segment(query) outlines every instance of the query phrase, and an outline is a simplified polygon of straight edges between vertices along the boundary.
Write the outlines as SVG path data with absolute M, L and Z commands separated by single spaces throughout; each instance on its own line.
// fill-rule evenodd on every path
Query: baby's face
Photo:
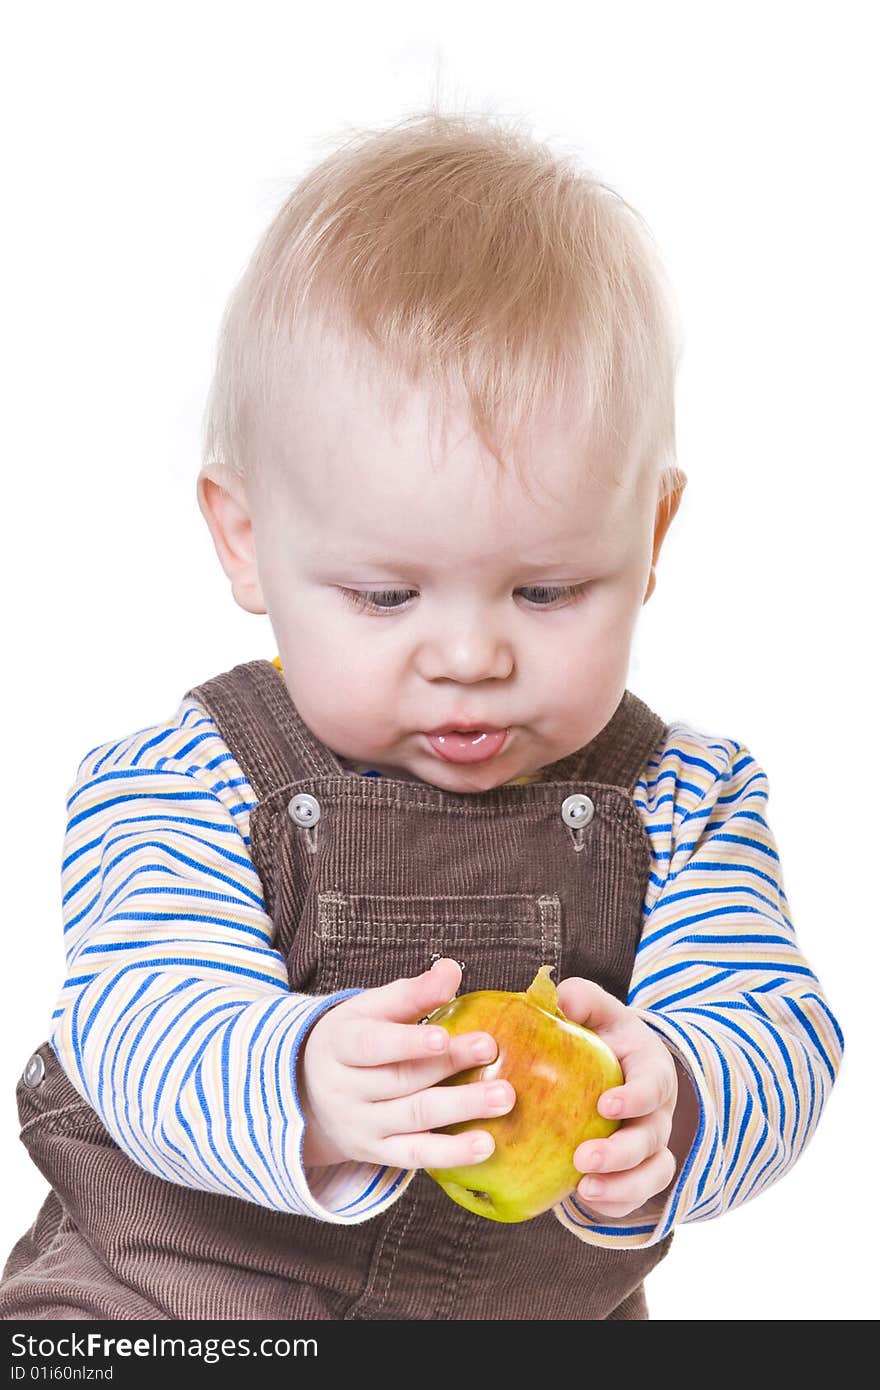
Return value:
M 393 422 L 375 385 L 324 359 L 273 419 L 266 473 L 272 484 L 252 484 L 238 493 L 252 525 L 256 602 L 244 605 L 269 614 L 290 695 L 309 728 L 336 753 L 368 763 L 390 777 L 416 778 L 457 793 L 486 790 L 554 761 L 588 743 L 608 722 L 625 690 L 632 637 L 651 573 L 656 497 L 631 481 L 615 487 L 609 467 L 593 461 L 603 481 L 591 478 L 581 445 L 558 426 L 530 432 L 522 456 L 533 496 L 528 495 L 513 469 L 501 474 L 462 416 L 454 418 L 442 441 L 429 429 L 428 396 L 413 392 Z M 500 750 L 486 762 L 446 762 L 425 735 L 445 723 L 510 730 Z

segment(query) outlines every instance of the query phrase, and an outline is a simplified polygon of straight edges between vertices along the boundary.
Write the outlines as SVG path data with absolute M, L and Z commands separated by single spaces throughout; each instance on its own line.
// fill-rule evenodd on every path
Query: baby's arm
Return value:
M 186 1186 L 235 1196 L 264 1206 L 348 1224 L 377 1215 L 400 1196 L 411 1174 L 368 1161 L 311 1170 L 301 1151 L 305 1127 L 296 1086 L 297 1059 L 305 1036 L 330 1007 L 361 993 L 357 989 L 324 996 L 290 993 L 284 957 L 271 946 L 272 931 L 246 833 L 250 788 L 211 719 L 193 700 L 184 700 L 173 719 L 120 742 L 102 745 L 84 758 L 69 796 L 62 879 L 67 976 L 53 1019 L 51 1042 L 65 1072 L 130 1159 L 155 1175 Z
M 768 780 L 747 749 L 729 739 L 700 744 L 697 734 L 681 729 L 638 792 L 660 828 L 653 836 L 654 861 L 642 936 L 625 1013 L 660 1038 L 676 1062 L 678 1104 L 669 1141 L 662 1137 L 651 1174 L 670 1159 L 659 1155 L 667 1141 L 676 1161 L 672 1180 L 636 1210 L 624 1201 L 635 1189 L 632 1172 L 611 1171 L 613 1152 L 641 1160 L 642 1146 L 628 1143 L 627 1128 L 669 1134 L 669 1116 L 634 1110 L 615 1136 L 599 1145 L 607 1164 L 598 1175 L 602 1195 L 574 1195 L 555 1209 L 560 1220 L 583 1239 L 608 1246 L 652 1245 L 678 1224 L 714 1217 L 761 1192 L 791 1167 L 814 1132 L 840 1066 L 844 1039 L 819 983 L 800 950 L 789 916 L 777 848 L 766 818 Z M 682 1134 L 695 1132 L 687 1152 L 675 1153 Z M 621 1016 L 614 1025 L 635 1033 Z

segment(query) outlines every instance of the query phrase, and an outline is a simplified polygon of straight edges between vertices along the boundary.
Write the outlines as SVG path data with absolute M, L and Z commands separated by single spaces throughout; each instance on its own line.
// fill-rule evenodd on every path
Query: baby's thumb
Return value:
M 348 1007 L 351 1016 L 380 1018 L 403 1023 L 416 1022 L 455 996 L 461 977 L 461 967 L 454 959 L 440 956 L 431 967 L 419 975 L 395 980 L 386 985 L 364 991 L 338 1007 Z
M 451 957 L 438 957 L 428 970 L 406 982 L 408 986 L 410 998 L 410 1021 L 418 1021 L 453 998 L 460 984 L 463 968 Z
M 429 1002 L 427 1008 L 438 1007 L 452 999 L 459 987 L 462 975 L 462 968 L 460 963 L 449 957 L 439 957 L 432 962 L 431 968 L 418 980 L 421 986 L 423 981 Z

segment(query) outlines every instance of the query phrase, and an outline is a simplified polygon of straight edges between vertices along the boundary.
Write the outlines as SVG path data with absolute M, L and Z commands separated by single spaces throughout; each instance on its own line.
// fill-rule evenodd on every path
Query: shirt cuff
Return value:
M 327 1009 L 364 991 L 356 988 L 321 998 L 301 1025 L 291 1055 L 291 1082 L 294 1105 L 294 1121 L 291 1125 L 291 1140 L 287 1155 L 289 1177 L 297 1198 L 297 1206 L 303 1208 L 306 1214 L 333 1224 L 357 1224 L 378 1216 L 397 1201 L 415 1175 L 416 1169 L 408 1170 L 353 1160 L 333 1165 L 305 1167 L 301 1161 L 305 1126 L 296 1087 L 296 1061 L 310 1029 Z
M 707 1118 L 712 1112 L 712 1100 L 706 1085 L 699 1057 L 683 1030 L 659 1014 L 646 1009 L 635 1009 L 641 1020 L 659 1034 L 679 1065 L 679 1085 L 692 1084 L 698 1103 L 698 1118 L 693 1142 L 668 1190 L 627 1215 L 619 1218 L 591 1214 L 574 1193 L 552 1209 L 562 1224 L 584 1242 L 608 1248 L 629 1248 L 648 1247 L 664 1239 L 675 1227 L 687 1220 L 700 1199 L 709 1174 L 708 1167 L 715 1144 L 707 1156 L 705 1140 L 709 1129 Z

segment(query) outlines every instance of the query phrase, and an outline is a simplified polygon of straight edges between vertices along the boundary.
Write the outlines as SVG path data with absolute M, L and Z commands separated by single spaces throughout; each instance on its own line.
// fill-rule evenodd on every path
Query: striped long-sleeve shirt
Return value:
M 378 1215 L 401 1196 L 414 1172 L 354 1161 L 309 1170 L 301 1162 L 303 1122 L 295 1088 L 297 1049 L 317 1016 L 357 990 L 326 996 L 292 994 L 250 852 L 249 819 L 255 795 L 211 717 L 197 701 L 185 697 L 171 719 L 95 748 L 82 760 L 70 793 L 61 878 L 67 975 L 52 1021 L 51 1043 L 71 1081 L 132 1161 L 166 1180 L 337 1223 L 356 1223 Z M 652 862 L 628 1004 L 660 1035 L 694 1081 L 700 1112 L 694 1146 L 670 1190 L 637 1216 L 615 1220 L 589 1215 L 573 1195 L 553 1209 L 562 1225 L 585 1241 L 613 1248 L 653 1244 L 680 1223 L 711 1218 L 758 1193 L 789 1169 L 814 1131 L 841 1063 L 843 1036 L 791 925 L 776 846 L 766 816 L 768 779 L 748 750 L 733 739 L 705 735 L 683 723 L 673 723 L 643 768 L 632 795 L 651 845 Z

